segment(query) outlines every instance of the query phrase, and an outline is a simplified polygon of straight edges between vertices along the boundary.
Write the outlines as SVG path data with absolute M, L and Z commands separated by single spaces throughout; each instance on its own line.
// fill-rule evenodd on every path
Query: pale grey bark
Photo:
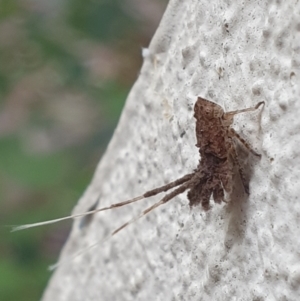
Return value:
M 93 180 L 73 212 L 85 212 L 100 195 L 99 207 L 128 199 L 192 171 L 197 165 L 199 159 L 195 143 L 193 107 L 198 94 L 221 105 L 228 111 L 251 106 L 262 100 L 267 102 L 261 114 L 251 113 L 238 116 L 235 126 L 262 155 L 261 161 L 249 156 L 252 173 L 250 184 L 251 196 L 245 197 L 237 177 L 235 191 L 230 204 L 216 205 L 207 214 L 199 208 L 189 209 L 186 194 L 181 195 L 124 230 L 105 243 L 60 266 L 55 272 L 43 296 L 43 301 L 111 300 L 300 300 L 300 248 L 299 229 L 300 207 L 299 195 L 300 95 L 300 1 L 221 1 L 171 0 L 162 21 L 147 51 L 144 51 L 144 62 L 139 78 L 129 94 L 121 119 L 110 144 L 95 173 Z M 60 260 L 66 260 L 80 250 L 106 236 L 113 230 L 151 204 L 160 199 L 156 197 L 130 206 L 94 215 L 90 224 L 80 229 L 80 219 L 75 221 L 70 238 L 62 252 Z

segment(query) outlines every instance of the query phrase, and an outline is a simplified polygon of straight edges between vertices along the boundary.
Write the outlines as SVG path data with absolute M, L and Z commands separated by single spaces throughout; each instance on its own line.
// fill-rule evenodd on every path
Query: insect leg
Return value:
M 147 192 L 143 195 L 146 199 L 147 198 L 151 196 L 153 196 L 162 192 L 168 191 L 170 189 L 180 185 L 190 180 L 195 174 L 196 173 L 190 173 L 192 174 L 188 174 L 172 182 L 162 186 L 154 189 Z
M 106 237 L 90 245 L 84 249 L 72 256 L 72 257 L 57 263 L 56 264 L 49 267 L 50 270 L 53 270 L 62 264 L 66 263 L 71 261 L 80 255 L 81 255 L 92 248 L 103 243 L 108 240 L 116 234 L 131 224 L 135 222 L 158 207 L 166 203 L 172 199 L 176 196 L 186 191 L 193 184 L 192 180 L 189 181 L 183 184 L 178 188 L 164 196 L 160 201 L 154 204 L 143 211 L 137 216 L 133 218 L 119 227 Z
M 232 145 L 231 150 L 231 154 L 234 161 L 234 162 L 238 167 L 239 172 L 245 192 L 249 195 L 249 186 L 246 180 L 246 179 L 243 168 L 242 167 L 238 159 L 238 156 L 235 148 L 234 145 Z
M 90 210 L 86 212 L 68 216 L 56 219 L 40 222 L 35 223 L 31 224 L 27 224 L 18 226 L 14 226 L 11 231 L 13 232 L 39 226 L 56 223 L 62 221 L 79 217 L 90 215 L 99 212 L 112 209 L 115 208 L 124 206 L 141 200 L 168 190 L 175 187 L 180 185 L 190 180 L 194 175 L 194 173 L 192 173 L 184 176 L 172 182 L 155 189 L 148 191 L 142 195 L 126 201 L 113 204 L 107 207 L 105 207 L 93 210 Z
M 232 128 L 231 127 L 230 132 L 231 137 L 236 138 L 242 143 L 244 147 L 254 155 L 258 157 L 261 157 L 261 154 L 258 153 L 254 150 L 253 149 L 250 144 L 246 141 Z
M 190 188 L 192 181 L 189 181 L 183 184 L 178 188 L 164 196 L 160 201 L 156 203 L 144 210 L 141 214 L 136 217 L 125 223 L 121 226 L 112 232 L 111 236 L 115 235 L 117 233 L 126 227 L 144 216 L 153 210 L 162 205 L 166 203 L 172 199 L 176 196 L 184 192 L 189 188 Z

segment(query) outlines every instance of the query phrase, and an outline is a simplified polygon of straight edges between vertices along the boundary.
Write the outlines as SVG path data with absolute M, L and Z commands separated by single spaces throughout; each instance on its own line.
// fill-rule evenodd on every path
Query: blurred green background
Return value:
M 11 233 L 9 228 L 1 225 L 15 225 L 51 219 L 69 214 L 91 179 L 96 166 L 103 153 L 116 125 L 129 90 L 137 77 L 142 62 L 141 47 L 147 47 L 151 38 L 157 27 L 167 4 L 166 0 L 0 0 L 0 225 L 0 300 L 17 300 L 28 301 L 39 300 L 51 274 L 47 269 L 48 265 L 55 263 L 61 248 L 67 238 L 71 223 L 64 223 Z

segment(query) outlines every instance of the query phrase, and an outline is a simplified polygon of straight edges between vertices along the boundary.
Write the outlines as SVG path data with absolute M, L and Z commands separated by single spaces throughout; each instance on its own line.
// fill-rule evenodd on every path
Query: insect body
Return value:
M 230 194 L 232 190 L 234 170 L 234 165 L 237 165 L 243 184 L 245 192 L 249 195 L 249 188 L 244 176 L 243 170 L 239 162 L 235 146 L 235 140 L 238 140 L 247 149 L 256 156 L 261 157 L 250 146 L 244 139 L 239 136 L 231 126 L 232 124 L 234 115 L 245 112 L 254 111 L 265 103 L 260 101 L 256 106 L 240 110 L 228 112 L 224 112 L 221 106 L 198 96 L 194 109 L 194 116 L 196 119 L 196 136 L 197 142 L 196 146 L 199 148 L 200 158 L 198 166 L 193 172 L 165 185 L 146 192 L 142 195 L 124 202 L 113 204 L 107 207 L 96 209 L 83 213 L 43 222 L 14 227 L 13 231 L 54 223 L 64 220 L 88 215 L 133 203 L 169 190 L 175 188 L 174 190 L 166 194 L 162 199 L 145 210 L 139 215 L 121 226 L 111 233 L 107 239 L 137 220 L 161 205 L 165 204 L 176 196 L 188 190 L 188 197 L 190 206 L 202 205 L 204 210 L 210 210 L 209 204 L 211 196 L 216 203 L 226 202 L 225 197 L 225 193 Z
M 200 158 L 199 164 L 195 172 L 195 176 L 188 195 L 190 206 L 201 204 L 205 210 L 209 210 L 209 201 L 212 194 L 215 203 L 221 203 L 224 199 L 224 189 L 229 195 L 232 190 L 233 164 L 237 164 L 246 194 L 249 194 L 249 189 L 244 176 L 243 170 L 239 163 L 235 147 L 234 139 L 238 139 L 245 147 L 255 155 L 260 157 L 260 155 L 253 150 L 246 141 L 239 136 L 231 127 L 233 120 L 233 116 L 239 113 L 256 110 L 263 102 L 258 103 L 255 107 L 231 112 L 225 113 L 221 106 L 199 97 L 195 105 L 194 109 L 196 121 L 196 134 L 197 142 L 196 146 L 199 148 Z

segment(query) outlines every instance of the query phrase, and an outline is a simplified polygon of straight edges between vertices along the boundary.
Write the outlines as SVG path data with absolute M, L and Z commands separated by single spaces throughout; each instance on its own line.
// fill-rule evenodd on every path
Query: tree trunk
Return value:
M 131 91 L 113 138 L 95 173 L 93 180 L 73 212 L 85 212 L 99 199 L 99 207 L 126 200 L 192 172 L 198 166 L 199 156 L 196 141 L 193 107 L 198 95 L 221 105 L 227 111 L 250 107 L 261 101 L 265 101 L 265 107 L 254 112 L 237 115 L 234 127 L 263 157 L 258 159 L 250 154 L 243 161 L 248 162 L 250 176 L 250 196 L 244 194 L 239 176 L 235 176 L 235 187 L 228 204 L 214 204 L 209 212 L 204 212 L 200 206 L 190 209 L 185 192 L 126 228 L 107 241 L 70 260 L 77 252 L 108 236 L 110 232 L 137 215 L 143 210 L 160 199 L 160 195 L 117 209 L 95 214 L 90 220 L 79 218 L 74 221 L 72 233 L 61 254 L 60 261 L 66 261 L 56 269 L 43 296 L 43 301 L 128 300 L 299 300 L 300 292 L 299 185 L 300 147 L 300 1 L 222 1 L 171 0 L 159 27 L 148 49 L 143 51 L 144 61 L 139 77 Z

